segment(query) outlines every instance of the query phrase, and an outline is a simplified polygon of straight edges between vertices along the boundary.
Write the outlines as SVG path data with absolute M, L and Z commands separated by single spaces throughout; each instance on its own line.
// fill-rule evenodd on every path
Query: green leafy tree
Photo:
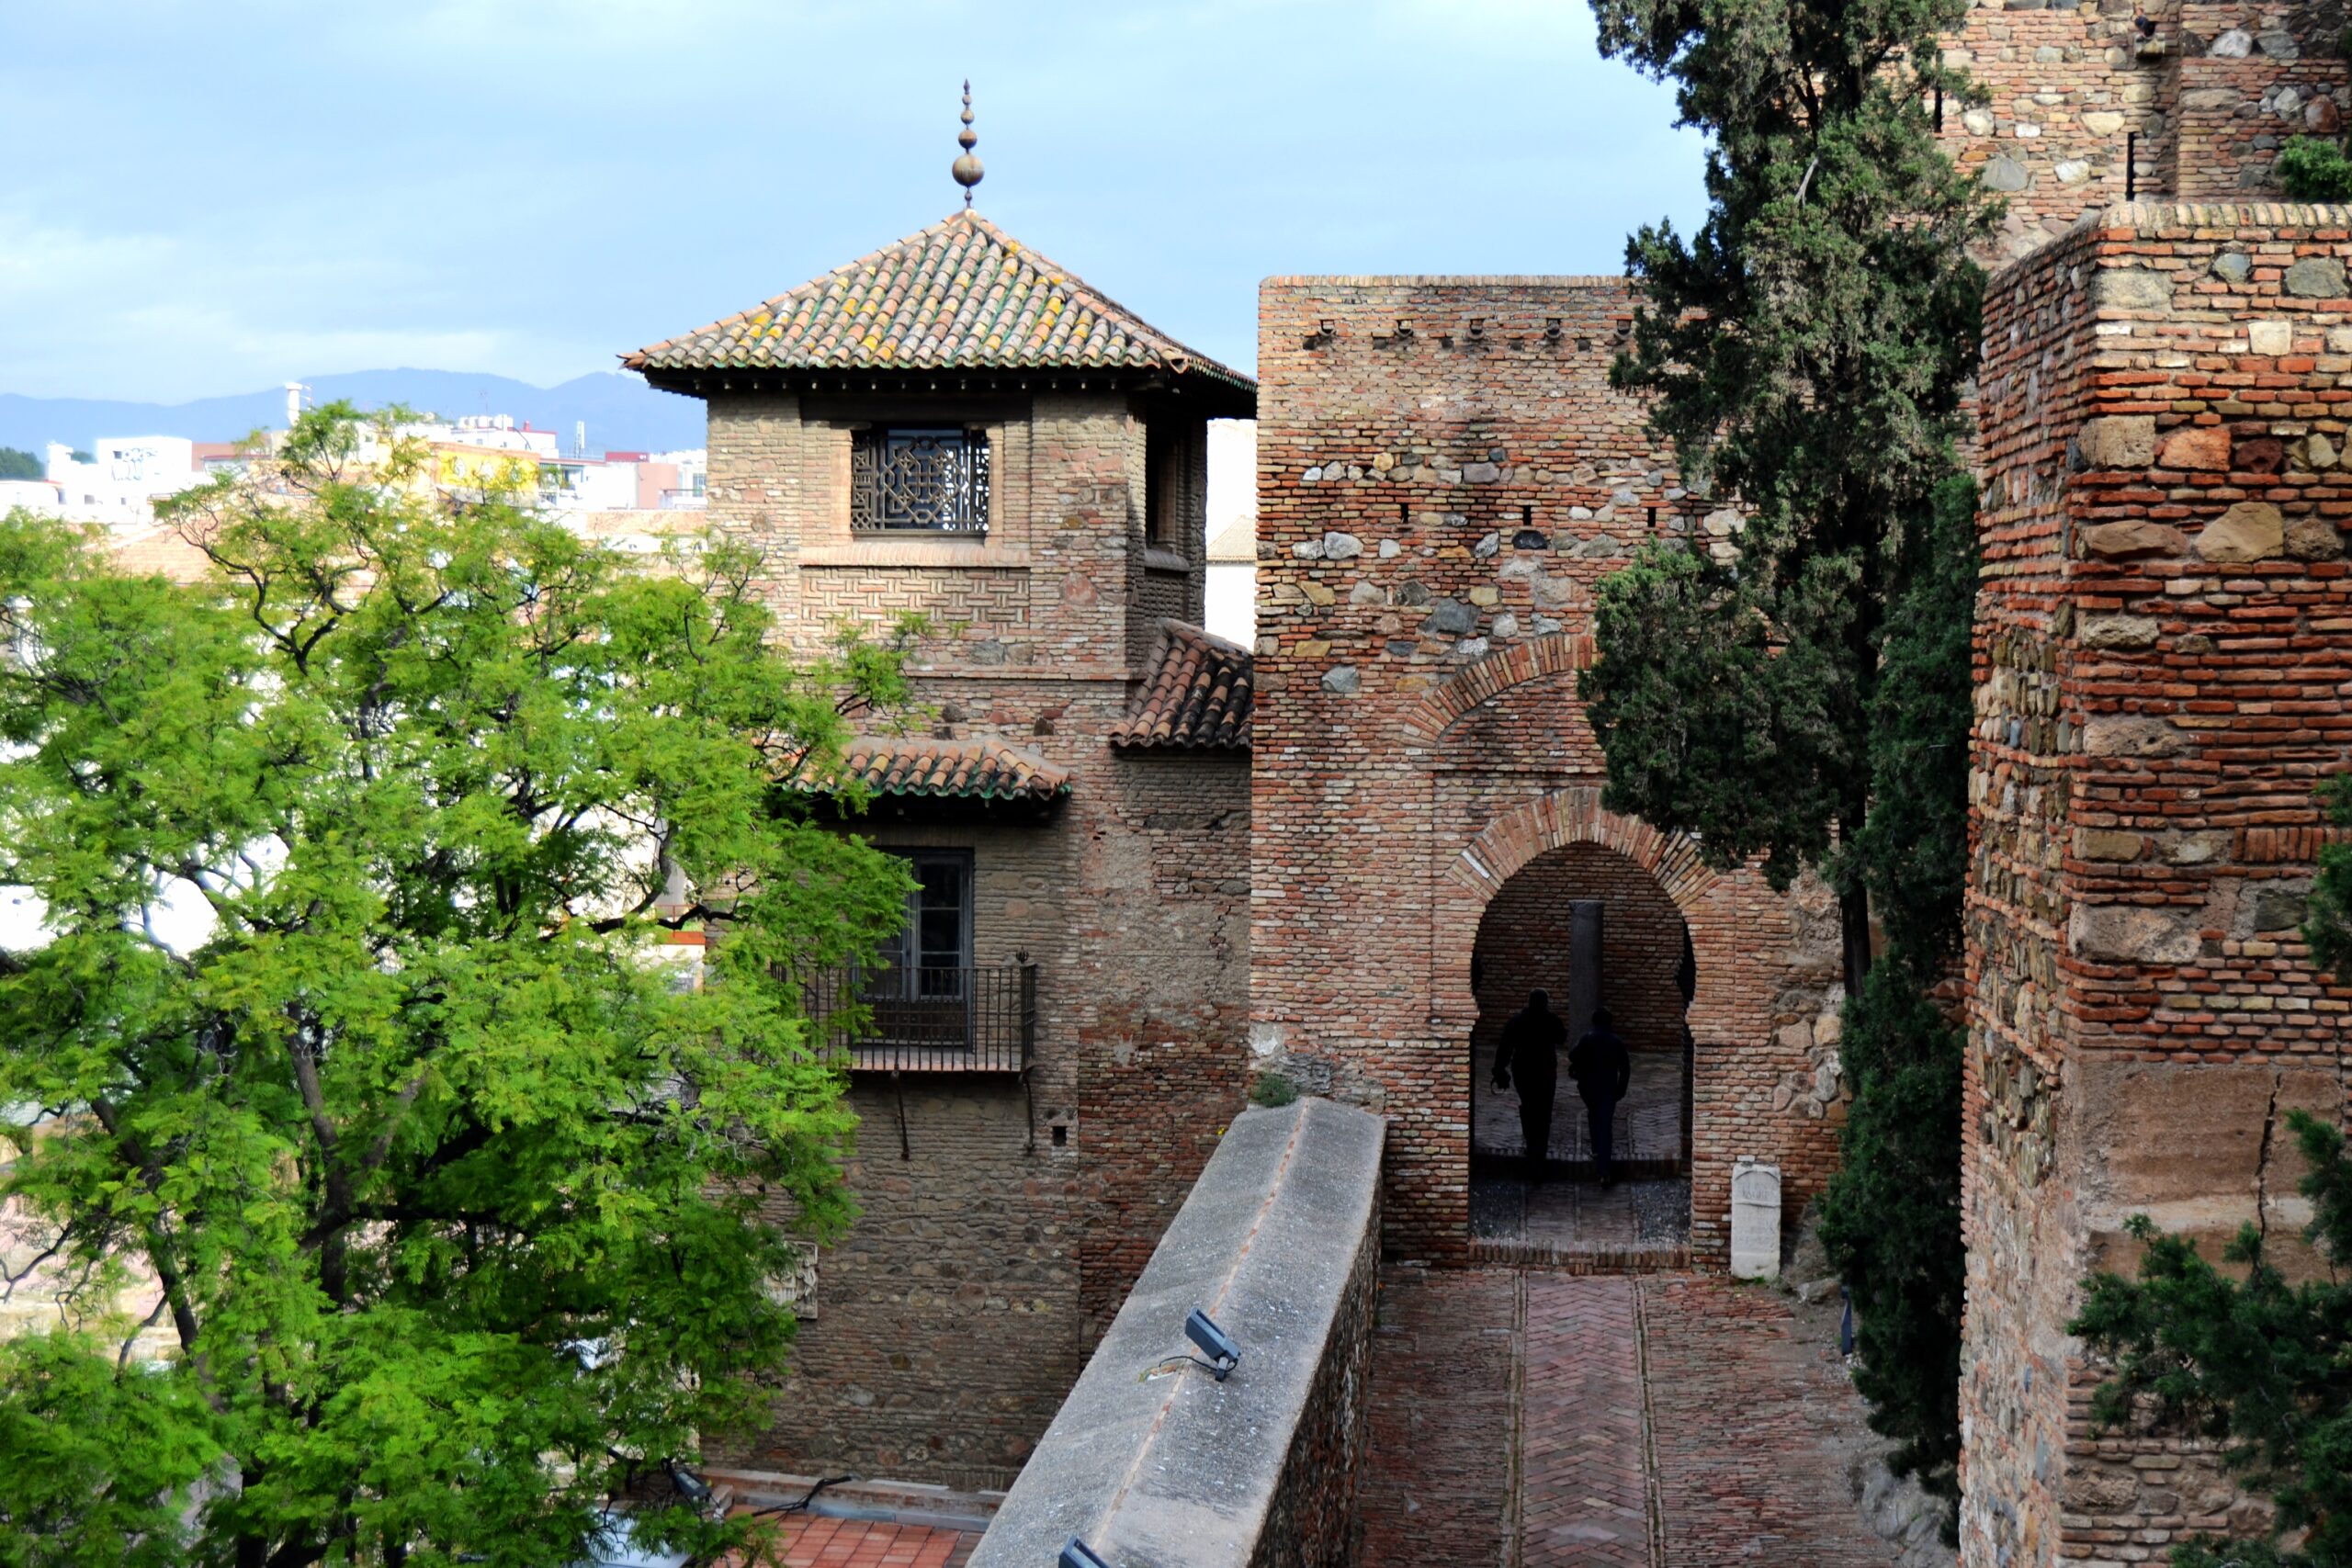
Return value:
M 1887 938 L 1887 951 L 1843 1010 L 1840 1052 L 1856 1093 L 1841 1139 L 1841 1165 L 1824 1193 L 1821 1235 L 1856 1307 L 1856 1385 L 1871 1402 L 1871 1425 L 1898 1443 L 1889 1461 L 1951 1505 L 1958 1501 L 1959 1385 L 1966 1260 L 1961 1228 L 1963 1031 L 1932 998 L 1936 983 L 1948 975 L 1958 943 L 1967 863 L 1967 744 L 1973 712 L 1971 633 L 1978 564 L 1973 480 L 1949 479 L 1935 496 L 1928 529 L 1911 541 L 1919 557 L 1890 616 L 1871 719 L 1871 809 L 1856 839 L 1860 861 Z
M 1958 1353 L 1963 1258 L 1959 1228 L 1961 1035 L 1930 998 L 1953 953 L 1966 856 L 1964 785 L 1975 494 L 1957 456 L 1978 351 L 1983 278 L 1968 247 L 1991 236 L 1998 208 L 1938 149 L 1937 116 L 1973 96 L 1966 77 L 1943 64 L 1940 39 L 1963 21 L 1966 0 L 1792 1 L 1760 8 L 1733 0 L 1594 0 L 1603 51 L 1675 85 L 1680 121 L 1707 133 L 1708 218 L 1689 240 L 1665 223 L 1638 231 L 1626 253 L 1643 303 L 1613 383 L 1645 396 L 1693 492 L 1741 509 L 1746 522 L 1722 550 L 1653 544 L 1596 596 L 1597 661 L 1579 684 L 1605 750 L 1610 807 L 1693 835 L 1718 866 L 1760 857 L 1775 886 L 1816 868 L 1839 898 L 1847 1004 L 1840 1048 L 1856 1090 L 1823 1234 L 1858 1308 L 1860 1382 L 1878 1429 L 1897 1440 L 1891 1461 L 1950 1499 L 1956 1495 Z M 1895 961 L 1873 967 L 1873 914 Z
M 720 544 L 646 567 L 497 500 L 445 508 L 417 482 L 420 454 L 397 442 L 367 461 L 368 431 L 341 404 L 306 414 L 266 472 L 178 497 L 169 511 L 213 565 L 197 586 L 122 575 L 81 535 L 17 515 L 0 532 L 0 876 L 46 904 L 47 941 L 0 955 L 0 1105 L 34 1109 L 0 1189 L 50 1224 L 54 1261 L 88 1280 L 85 1309 L 154 1291 L 181 1353 L 161 1371 L 136 1371 L 63 1339 L 13 1348 L 0 1362 L 0 1432 L 47 1427 L 56 1465 L 0 1462 L 0 1539 L 68 1514 L 66 1540 L 117 1535 L 174 1558 L 152 1506 L 201 1461 L 187 1558 L 273 1568 L 314 1562 L 555 1564 L 579 1560 L 606 1505 L 755 1411 L 753 1378 L 783 1365 L 794 1322 L 772 1284 L 852 1213 L 837 1164 L 852 1128 L 838 1057 L 801 1012 L 795 976 L 868 953 L 899 918 L 907 879 L 892 860 L 812 820 L 801 784 L 838 763 L 850 705 L 903 698 L 895 653 L 871 645 L 797 666 L 771 648 L 749 558 Z M 728 1533 L 679 1502 L 643 1511 L 641 1532 L 708 1551 Z M 665 927 L 711 930 L 707 984 L 683 984 Z M 107 1561 L 19 1546 L 17 1561 Z M 171 940 L 174 897 L 201 919 Z
M 1602 51 L 1676 85 L 1679 122 L 1707 134 L 1707 220 L 1689 240 L 1661 222 L 1629 241 L 1626 262 L 1644 301 L 1614 384 L 1649 396 L 1653 429 L 1672 440 L 1688 485 L 1743 506 L 1747 519 L 1729 560 L 1653 547 L 1598 600 L 1600 658 L 1581 683 L 1607 755 L 1609 804 L 1668 829 L 1691 830 L 1722 866 L 1762 854 L 1776 886 L 1817 865 L 1840 896 L 1848 990 L 1857 990 L 1871 958 L 1868 881 L 1849 849 L 1870 811 L 1868 742 L 1886 613 L 1936 489 L 1958 471 L 1964 395 L 1976 362 L 1983 279 L 1966 247 L 1989 236 L 1998 209 L 1937 147 L 1935 116 L 1972 92 L 1963 75 L 1943 64 L 1939 39 L 1965 17 L 1965 0 L 1790 1 L 1760 9 L 1741 0 L 1594 0 Z
M 213 1413 L 190 1378 L 121 1365 L 118 1351 L 88 1336 L 61 1331 L 28 1335 L 0 1344 L 0 1455 L 7 1456 L 0 1484 L 0 1566 L 15 1568 L 166 1568 L 184 1560 L 192 1543 L 186 1506 L 187 1492 L 215 1470 L 223 1457 Z
M 2352 843 L 2338 841 L 2322 846 L 2303 932 L 2311 947 L 2314 967 L 2338 976 L 2352 972 Z M 2338 774 L 2322 785 L 2317 795 L 2331 823 L 2352 828 L 2352 774 Z
M 2352 1562 L 2352 1167 L 2340 1132 L 2296 1111 L 2287 1120 L 2310 1169 L 2301 1186 L 2316 1216 L 2306 1233 L 2331 1268 L 2325 1278 L 2291 1285 L 2269 1257 L 2264 1232 L 2249 1224 L 2226 1248 L 2224 1260 L 2245 1270 L 2243 1280 L 2224 1275 L 2181 1236 L 2158 1234 L 2145 1215 L 2133 1217 L 2130 1229 L 2146 1247 L 2134 1280 L 2102 1271 L 2089 1280 L 2083 1312 L 2068 1327 L 2113 1362 L 2114 1373 L 2095 1394 L 2093 1417 L 2109 1427 L 2143 1420 L 2222 1442 L 2227 1462 L 2248 1486 L 2276 1500 L 2278 1527 L 2267 1540 L 2227 1543 L 2204 1540 L 2173 1549 L 2175 1568 L 2344 1568 Z M 2292 1547 L 2280 1545 L 2281 1531 L 2301 1534 Z
M 0 446 L 0 479 L 39 479 L 44 478 L 45 470 L 40 458 L 34 454 L 12 447 Z

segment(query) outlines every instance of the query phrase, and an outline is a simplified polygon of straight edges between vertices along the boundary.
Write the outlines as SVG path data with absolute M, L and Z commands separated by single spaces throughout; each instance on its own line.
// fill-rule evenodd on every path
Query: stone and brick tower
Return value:
M 868 736 L 852 759 L 876 797 L 846 828 L 906 858 L 920 884 L 900 945 L 858 976 L 876 1021 L 854 1047 L 852 1101 L 864 1122 L 850 1180 L 865 1213 L 850 1238 L 817 1259 L 800 1342 L 770 1429 L 733 1457 L 768 1470 L 878 1474 L 975 1486 L 1003 1486 L 1047 1422 L 1241 1097 L 1244 1077 L 1251 671 L 1248 652 L 1200 631 L 1205 558 L 1205 422 L 1255 412 L 1250 379 L 1187 349 L 968 209 L 749 310 L 627 357 L 654 385 L 707 403 L 710 525 L 757 547 L 783 637 L 813 651 L 846 625 L 878 633 L 909 612 L 930 620 L 910 668 L 926 709 L 913 733 Z
M 2343 121 L 2352 73 L 2339 55 L 2340 8 L 2273 0 L 2098 0 L 2070 6 L 2046 0 L 1976 0 L 1945 54 L 1984 88 L 1989 101 L 1980 107 L 1939 106 L 1947 151 L 2008 204 L 1998 250 L 2003 260 L 2026 255 L 2068 229 L 2083 213 L 2133 197 L 2218 202 L 2275 197 L 2279 187 L 2272 166 L 2287 140 L 2298 134 L 2332 135 Z
M 2314 973 L 2299 929 L 2325 826 L 2312 791 L 2352 760 L 2352 570 L 2344 559 L 2352 478 L 2340 461 L 2352 415 L 2352 213 L 2342 208 L 2140 205 L 2098 211 L 1996 279 L 1988 299 L 1983 393 L 1984 575 L 1977 615 L 1964 1205 L 1970 1270 L 1963 1385 L 1963 1562 L 1984 1567 L 2153 1559 L 2172 1540 L 2259 1521 L 2206 1450 L 2163 1434 L 2092 1431 L 2086 1404 L 2099 1375 L 2065 1331 L 2087 1271 L 2133 1267 L 2131 1214 L 2192 1236 L 2210 1258 L 2244 1223 L 2261 1224 L 2290 1265 L 2308 1214 L 2286 1111 L 2343 1115 L 2346 990 Z

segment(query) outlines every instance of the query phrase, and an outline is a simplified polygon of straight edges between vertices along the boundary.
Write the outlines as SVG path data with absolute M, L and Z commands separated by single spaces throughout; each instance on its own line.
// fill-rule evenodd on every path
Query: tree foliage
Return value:
M 39 479 L 44 478 L 45 470 L 40 458 L 32 453 L 11 447 L 0 446 L 0 479 Z
M 2134 1216 L 2130 1229 L 2146 1247 L 2134 1280 L 2104 1271 L 2091 1277 L 2081 1314 L 2068 1327 L 2112 1361 L 2114 1371 L 2095 1395 L 2094 1418 L 2109 1426 L 2143 1421 L 2222 1441 L 2228 1462 L 2244 1483 L 2277 1501 L 2278 1531 L 2305 1532 L 2292 1548 L 2281 1546 L 2278 1532 L 2259 1542 L 2194 1542 L 2174 1549 L 2176 1568 L 2342 1568 L 2352 1563 L 2352 1288 L 2344 1272 L 2352 1260 L 2352 1166 L 2342 1134 L 2304 1112 L 2291 1111 L 2287 1122 L 2310 1168 L 2301 1186 L 2315 1213 L 2306 1234 L 2330 1266 L 2327 1277 L 2292 1285 L 2272 1261 L 2263 1229 L 2248 1224 L 2227 1247 L 2223 1260 L 2245 1270 L 2242 1280 L 2221 1272 L 2183 1236 L 2158 1234 L 2146 1216 Z
M 718 544 L 647 567 L 495 499 L 446 508 L 416 482 L 419 453 L 396 442 L 363 464 L 370 432 L 339 404 L 302 417 L 277 461 L 175 499 L 170 513 L 213 566 L 198 586 L 120 574 L 88 539 L 19 515 L 0 535 L 0 876 L 47 905 L 47 941 L 0 955 L 0 1105 L 37 1109 L 0 1188 L 51 1224 L 55 1262 L 88 1273 L 81 1308 L 155 1294 L 181 1353 L 162 1370 L 133 1372 L 65 1338 L 13 1348 L 0 1365 L 0 1424 L 50 1427 L 56 1464 L 0 1463 L 0 1537 L 82 1506 L 69 1529 L 164 1549 L 168 1531 L 136 1512 L 217 1454 L 190 1526 L 192 1558 L 243 1563 L 574 1562 L 609 1499 L 752 1412 L 752 1375 L 781 1367 L 794 1323 L 771 1284 L 853 1212 L 837 1165 L 852 1129 L 838 1061 L 801 1012 L 793 976 L 869 952 L 899 918 L 907 879 L 893 861 L 811 820 L 801 784 L 838 762 L 849 705 L 903 697 L 893 651 L 865 645 L 797 667 L 771 648 L 748 557 Z M 715 931 L 699 988 L 662 958 L 664 927 Z M 708 1548 L 719 1531 L 678 1506 L 644 1514 L 646 1531 Z M 199 911 L 195 934 L 171 941 L 174 901 Z
M 185 1519 L 187 1490 L 205 1478 L 223 1458 L 213 1412 L 189 1378 L 120 1363 L 113 1348 L 90 1337 L 63 1330 L 25 1335 L 0 1346 L 0 1566 L 6 1568 L 166 1568 L 184 1560 L 193 1535 Z
M 2324 972 L 2340 976 L 2352 972 L 2352 843 L 2338 841 L 2323 844 L 2302 933 L 2311 946 L 2313 966 Z M 2352 773 L 2333 777 L 2321 785 L 2317 795 L 2331 823 L 2352 828 Z
M 2327 1279 L 2291 1285 L 2271 1258 L 2266 1229 L 2247 1224 L 2223 1252 L 2223 1261 L 2245 1271 L 2241 1280 L 2222 1272 L 2182 1236 L 2159 1234 L 2145 1215 L 2134 1215 L 2129 1228 L 2146 1246 L 2134 1279 L 2102 1270 L 2086 1280 L 2085 1308 L 2069 1327 L 2112 1364 L 2095 1397 L 2093 1416 L 2108 1426 L 2132 1423 L 2188 1431 L 2223 1444 L 2225 1460 L 2245 1485 L 2278 1503 L 2276 1526 L 2267 1539 L 2227 1543 L 2199 1540 L 2173 1549 L 2175 1568 L 2352 1568 L 2352 1161 L 2341 1134 L 2301 1111 L 2286 1118 L 2309 1169 L 2300 1187 L 2315 1216 L 2303 1234 L 2330 1267 Z M 2303 933 L 2318 971 L 2341 978 L 2352 964 L 2352 848 L 2335 842 L 2323 847 Z M 2332 823 L 2352 826 L 2352 775 L 2336 775 L 2317 792 Z
M 1860 870 L 1844 851 L 1868 815 L 1867 743 L 1885 616 L 1936 490 L 1957 471 L 1965 391 L 1976 361 L 1983 277 L 1965 247 L 1989 235 L 1996 208 L 1937 147 L 1935 116 L 1972 90 L 1942 60 L 1939 37 L 1962 22 L 1965 0 L 1789 1 L 1759 8 L 1738 0 L 1594 0 L 1603 51 L 1675 84 L 1680 121 L 1708 134 L 1706 223 L 1688 240 L 1667 223 L 1644 228 L 1628 243 L 1627 264 L 1643 300 L 1614 384 L 1650 396 L 1652 428 L 1672 440 L 1687 486 L 1744 508 L 1747 521 L 1727 559 L 1671 565 L 1652 551 L 1639 585 L 1600 599 L 1596 623 L 1601 655 L 1581 686 L 1608 757 L 1610 804 L 1665 829 L 1693 831 L 1720 864 L 1764 852 L 1777 880 L 1817 864 L 1843 896 L 1849 988 L 1869 964 L 1868 912 Z M 1645 639 L 1636 615 L 1665 618 L 1675 637 Z M 1643 668 L 1655 642 L 1672 666 L 1662 677 Z M 1646 700 L 1660 680 L 1693 703 Z
M 1958 457 L 1979 344 L 1983 277 L 1967 247 L 1990 236 L 1997 206 L 1937 147 L 1938 117 L 1974 91 L 1943 59 L 1940 40 L 1964 19 L 1965 0 L 1782 1 L 1761 8 L 1735 0 L 1594 0 L 1603 50 L 1675 85 L 1680 120 L 1708 134 L 1706 222 L 1688 239 L 1662 222 L 1633 236 L 1626 257 L 1643 300 L 1613 383 L 1650 398 L 1652 429 L 1671 440 L 1688 488 L 1746 516 L 1733 538 L 1700 556 L 1672 541 L 1649 547 L 1597 595 L 1598 660 L 1580 684 L 1607 757 L 1609 806 L 1695 836 L 1718 866 L 1762 859 L 1776 886 L 1815 867 L 1839 896 L 1847 999 L 1840 1051 L 1857 1091 L 1843 1140 L 1843 1167 L 1826 1200 L 1824 1235 L 1859 1311 L 1859 1380 L 1896 1463 L 1950 1498 L 1956 1494 L 1962 1249 L 1959 1228 L 1961 1035 L 1929 998 L 1954 949 L 1966 857 L 1965 790 L 1975 494 Z M 1894 960 L 1873 967 L 1873 912 Z
M 1958 948 L 1967 861 L 1967 743 L 1973 711 L 1970 647 L 1978 560 L 1974 531 L 1976 485 L 1962 476 L 1939 489 L 1928 528 L 1911 542 L 1920 554 L 1890 615 L 1870 731 L 1871 808 L 1854 846 L 1887 940 L 1887 952 L 1844 1009 L 1840 1053 L 1856 1092 L 1841 1139 L 1841 1165 L 1824 1192 L 1821 1239 L 1846 1283 L 1857 1317 L 1855 1382 L 1870 1401 L 1871 1427 L 1897 1442 L 1889 1462 L 1951 1503 L 1957 1502 L 1960 1435 L 1958 1399 L 1965 1272 L 1961 1212 L 1963 1031 L 1932 998 Z

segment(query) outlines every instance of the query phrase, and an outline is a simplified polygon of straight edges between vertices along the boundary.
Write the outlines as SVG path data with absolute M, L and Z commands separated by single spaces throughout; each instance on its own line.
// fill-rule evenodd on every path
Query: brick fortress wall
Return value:
M 1130 623 L 1180 607 L 1197 615 L 1205 551 L 1202 443 L 1162 498 L 1176 508 L 1165 547 L 1147 547 L 1145 412 L 1123 397 L 1069 392 L 957 404 L 952 415 L 987 423 L 992 445 L 991 507 L 986 537 L 853 536 L 847 515 L 851 430 L 907 414 L 886 401 L 735 392 L 710 397 L 710 521 L 761 548 L 781 635 L 813 651 L 844 621 L 877 630 L 904 609 L 933 618 L 910 666 L 924 711 L 917 734 L 1003 740 L 1069 773 L 1069 797 L 1047 818 L 942 815 L 882 800 L 851 828 L 887 848 L 956 847 L 974 852 L 974 962 L 991 965 L 1023 952 L 1039 964 L 1039 1034 L 1032 1079 L 856 1075 L 850 1097 L 862 1122 L 848 1179 L 864 1211 L 852 1235 L 817 1258 L 814 1304 L 763 1429 L 717 1446 L 732 1462 L 801 1473 L 855 1472 L 983 1488 L 1008 1484 L 1084 1365 L 1094 1341 L 1242 1100 L 1246 1065 L 1249 769 L 1241 755 L 1118 751 L 1108 744 L 1151 642 Z
M 1965 68 L 1989 96 L 1979 108 L 1947 104 L 1943 119 L 1946 151 L 2005 197 L 2008 209 L 1996 250 L 2003 258 L 2021 256 L 2066 230 L 2086 211 L 2125 199 L 2127 150 L 2133 149 L 2138 198 L 2215 200 L 2274 197 L 2279 188 L 2271 166 L 2290 136 L 2334 134 L 2352 99 L 2335 37 L 2343 17 L 2312 6 L 2150 0 L 2140 8 L 2155 22 L 2154 38 L 2143 42 L 2131 0 L 2056 6 L 2046 0 L 1979 0 L 1946 49 L 1947 61 Z
M 1607 369 L 1632 314 L 1620 279 L 1275 278 L 1261 288 L 1258 694 L 1252 794 L 1251 1044 L 1306 1088 L 1373 1106 L 1390 1117 L 1385 1223 L 1392 1254 L 1457 1258 L 1466 1250 L 1472 949 L 1486 908 L 1516 871 L 1565 844 L 1592 843 L 1638 864 L 1689 924 L 1697 958 L 1693 1247 L 1700 1259 L 1724 1258 L 1731 1160 L 1750 1153 L 1782 1164 L 1789 1216 L 1816 1192 L 1835 1160 L 1836 1043 L 1817 1021 L 1836 1003 L 1836 918 L 1818 890 L 1777 897 L 1752 873 L 1708 873 L 1690 848 L 1600 809 L 1599 750 L 1574 696 L 1575 672 L 1589 660 L 1592 588 L 1655 531 L 1720 542 L 1734 524 L 1685 494 L 1634 404 L 1607 389 Z M 1777 1091 L 1825 1080 L 1826 1098 Z
M 1983 396 L 1984 579 L 1976 622 L 1977 726 L 1972 748 L 1964 1216 L 1969 1251 L 1962 1561 L 1976 1565 L 2136 1560 L 2190 1532 L 2253 1522 L 2208 1453 L 2160 1433 L 2094 1434 L 2086 1412 L 2098 1375 L 2064 1331 L 2089 1269 L 2131 1267 L 2124 1221 L 2137 1212 L 2195 1237 L 2211 1256 L 2244 1222 L 2263 1221 L 2276 1244 L 2300 1227 L 2299 1166 L 2279 1119 L 2295 1105 L 2341 1114 L 2345 991 L 2312 973 L 2298 931 L 2324 827 L 2311 791 L 2352 754 L 2352 586 L 2340 530 L 2352 516 L 2352 479 L 2339 464 L 2352 407 L 2352 214 L 2340 208 L 2143 206 L 2109 209 L 1996 279 L 1988 300 Z

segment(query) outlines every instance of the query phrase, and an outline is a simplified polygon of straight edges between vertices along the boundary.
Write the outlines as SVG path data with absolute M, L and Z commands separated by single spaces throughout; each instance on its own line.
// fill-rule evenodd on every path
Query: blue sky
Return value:
M 1688 227 L 1702 209 L 1698 139 L 1674 130 L 1667 91 L 1596 55 L 1590 10 L 1577 0 L 1182 0 L 1178 2 L 650 0 L 131 4 L 0 6 L 0 392 L 178 400 L 345 370 L 396 366 L 498 372 L 545 384 L 614 365 L 616 353 L 735 310 L 943 216 L 959 200 L 949 177 L 960 79 L 973 78 L 989 217 L 1196 348 L 1246 367 L 1253 364 L 1255 283 L 1269 273 L 1616 272 L 1630 228 L 1665 215 Z

